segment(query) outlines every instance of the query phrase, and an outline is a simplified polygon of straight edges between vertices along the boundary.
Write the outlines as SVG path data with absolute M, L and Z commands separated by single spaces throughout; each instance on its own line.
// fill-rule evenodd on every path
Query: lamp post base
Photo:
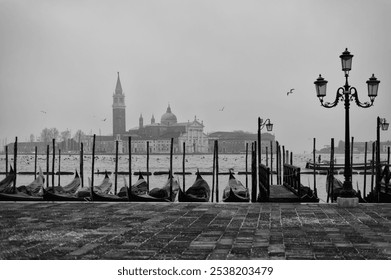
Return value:
M 340 207 L 349 208 L 353 207 L 357 207 L 359 205 L 359 201 L 358 197 L 337 197 L 337 205 Z

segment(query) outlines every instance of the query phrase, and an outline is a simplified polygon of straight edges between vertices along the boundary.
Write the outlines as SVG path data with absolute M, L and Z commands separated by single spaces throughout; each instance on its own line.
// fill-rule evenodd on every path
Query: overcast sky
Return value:
M 349 83 L 357 88 L 361 101 L 368 101 L 366 81 L 373 73 L 380 81 L 379 94 L 372 108 L 363 109 L 351 104 L 351 135 L 358 141 L 370 141 L 376 137 L 376 117 L 381 116 L 391 121 L 391 0 L 327 0 L 323 1 L 307 0 L 270 1 L 252 0 L 232 1 L 145 0 L 109 1 L 0 0 L 0 139 L 12 142 L 17 135 L 22 142 L 32 134 L 39 135 L 44 127 L 55 127 L 62 131 L 68 129 L 74 134 L 77 129 L 107 136 L 112 133 L 112 99 L 118 70 L 125 95 L 127 129 L 137 127 L 140 113 L 144 115 L 144 123 L 149 123 L 153 113 L 158 123 L 169 102 L 180 123 L 195 117 L 204 122 L 206 132 L 240 130 L 257 132 L 257 117 L 270 118 L 274 126 L 273 133 L 282 145 L 295 153 L 312 150 L 312 138 L 317 137 L 318 149 L 330 143 L 330 137 L 344 141 L 344 108 L 342 102 L 334 109 L 322 108 L 316 95 L 313 83 L 320 73 L 329 81 L 326 101 L 334 101 L 336 90 L 345 83 L 339 56 L 347 47 L 354 56 Z M 383 132 L 382 140 L 391 139 L 391 132 Z M 287 90 L 295 88 L 293 94 L 287 96 Z

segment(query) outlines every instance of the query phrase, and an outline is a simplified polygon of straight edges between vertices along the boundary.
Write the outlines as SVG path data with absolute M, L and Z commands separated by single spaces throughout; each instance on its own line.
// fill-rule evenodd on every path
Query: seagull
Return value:
M 223 108 L 219 109 L 219 111 L 223 111 L 225 107 L 221 107 Z
M 294 89 L 292 88 L 293 89 L 289 89 L 291 90 L 287 92 L 287 96 L 290 94 L 292 94 Z
M 105 118 L 101 121 L 106 121 L 106 118 Z
M 42 110 L 39 112 L 41 112 L 45 114 L 48 112 Z

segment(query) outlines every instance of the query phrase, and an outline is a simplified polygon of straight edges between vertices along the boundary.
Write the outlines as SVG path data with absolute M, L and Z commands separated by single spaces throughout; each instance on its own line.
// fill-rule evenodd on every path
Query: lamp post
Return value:
M 380 187 L 381 175 L 380 152 L 380 128 L 384 131 L 388 130 L 389 124 L 386 120 L 387 119 L 383 118 L 377 117 L 377 131 L 376 150 L 376 193 L 377 191 L 376 199 L 378 203 L 379 201 Z
M 260 192 L 262 190 L 261 187 L 261 182 L 260 178 L 261 174 L 261 130 L 266 126 L 267 131 L 272 131 L 273 127 L 273 125 L 270 121 L 270 119 L 266 119 L 264 122 L 259 116 L 258 118 L 258 175 L 259 181 L 258 179 L 259 188 Z
M 352 175 L 350 157 L 350 140 L 349 115 L 350 101 L 355 101 L 358 107 L 367 108 L 372 106 L 375 98 L 376 98 L 380 81 L 376 79 L 374 75 L 366 82 L 368 86 L 368 95 L 371 102 L 359 102 L 358 93 L 355 87 L 350 86 L 348 82 L 349 72 L 351 69 L 353 55 L 346 49 L 340 56 L 342 66 L 342 70 L 345 74 L 345 85 L 337 89 L 335 101 L 331 102 L 324 102 L 323 99 L 326 95 L 326 91 L 327 81 L 320 75 L 314 83 L 316 88 L 316 93 L 323 107 L 328 108 L 334 108 L 340 101 L 344 101 L 345 113 L 345 155 L 344 178 L 343 189 L 341 193 L 341 197 L 355 197 L 355 192 L 352 186 Z

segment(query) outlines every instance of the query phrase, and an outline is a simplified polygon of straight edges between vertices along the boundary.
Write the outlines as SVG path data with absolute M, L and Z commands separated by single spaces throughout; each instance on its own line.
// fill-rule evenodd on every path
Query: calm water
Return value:
M 185 164 L 186 172 L 191 172 L 192 175 L 185 175 L 185 184 L 187 188 L 194 182 L 196 170 L 212 172 L 213 160 L 213 155 L 187 155 Z M 246 182 L 246 176 L 236 174 L 240 171 L 245 171 L 245 154 L 221 154 L 219 157 L 219 172 L 228 172 L 231 167 L 234 170 L 236 178 L 240 180 L 245 186 Z M 168 155 L 151 155 L 149 162 L 149 172 L 162 171 L 168 171 L 170 159 Z M 110 155 L 97 155 L 95 162 L 95 171 L 115 171 L 115 157 Z M 61 171 L 72 171 L 79 170 L 79 156 L 73 155 L 62 155 L 61 160 Z M 34 155 L 19 155 L 17 164 L 18 172 L 25 171 L 34 171 Z M 322 202 L 326 202 L 326 193 L 325 189 L 326 175 L 317 175 L 315 177 L 318 196 Z M 132 173 L 136 171 L 146 171 L 146 156 L 142 155 L 132 155 Z M 298 154 L 293 156 L 293 164 L 301 168 L 302 172 L 311 170 L 305 169 L 305 165 L 308 160 L 312 160 L 312 154 Z M 91 177 L 92 156 L 87 154 L 84 158 L 84 184 L 87 185 L 88 181 L 87 177 Z M 153 175 L 149 177 L 150 183 L 150 188 L 159 187 L 163 185 L 167 179 L 167 175 Z M 362 174 L 353 175 L 353 188 L 360 189 L 363 193 L 364 177 Z M 302 174 L 301 181 L 303 185 L 309 186 L 313 189 L 315 183 L 313 174 Z M 173 172 L 182 172 L 182 155 L 174 155 L 173 160 Z M 118 171 L 128 171 L 128 157 L 125 155 L 119 155 Z M 17 180 L 17 185 L 28 184 L 33 180 L 33 175 L 18 175 Z M 219 194 L 221 202 L 222 191 L 226 185 L 228 180 L 228 175 L 219 175 Z M 42 155 L 38 157 L 38 165 L 44 171 L 46 171 L 46 156 Z M 61 175 L 61 185 L 65 185 L 73 179 L 73 175 Z M 353 156 L 353 162 L 364 162 L 364 154 L 358 154 Z M 0 155 L 0 170 L 5 172 L 5 155 Z M 367 175 L 366 184 L 367 193 L 371 187 L 371 175 Z M 96 185 L 103 179 L 103 175 L 94 175 L 94 181 Z M 336 159 L 337 163 L 343 163 L 344 159 L 344 155 L 336 154 Z M 212 188 L 212 176 L 208 175 L 203 175 L 203 177 L 209 184 Z M 118 186 L 122 186 L 124 183 L 123 175 L 118 175 Z M 183 185 L 183 179 L 182 175 L 174 175 L 179 181 L 182 188 Z M 251 159 L 249 155 L 248 160 L 248 169 L 250 172 L 251 166 Z M 132 175 L 132 184 L 136 181 L 139 176 Z M 322 154 L 322 160 L 328 160 L 330 156 Z M 55 162 L 55 171 L 58 171 L 58 157 Z M 261 163 L 266 164 L 266 159 L 263 155 Z M 336 175 L 336 177 L 343 181 L 343 175 Z M 387 155 L 381 155 L 382 160 L 387 160 Z M 9 159 L 9 165 L 13 164 L 12 155 Z M 58 185 L 58 176 L 55 176 L 55 184 Z M 251 184 L 251 177 L 248 175 L 248 184 Z M 52 161 L 50 156 L 50 172 L 52 167 Z M 111 178 L 114 183 L 114 175 L 110 175 Z M 129 176 L 125 175 L 128 183 L 129 183 Z M 276 183 L 275 175 L 272 183 Z M 0 179 L 4 178 L 4 175 L 0 175 Z M 368 155 L 368 161 L 372 156 Z M 52 180 L 50 176 L 50 185 Z M 273 170 L 276 169 L 274 165 Z

